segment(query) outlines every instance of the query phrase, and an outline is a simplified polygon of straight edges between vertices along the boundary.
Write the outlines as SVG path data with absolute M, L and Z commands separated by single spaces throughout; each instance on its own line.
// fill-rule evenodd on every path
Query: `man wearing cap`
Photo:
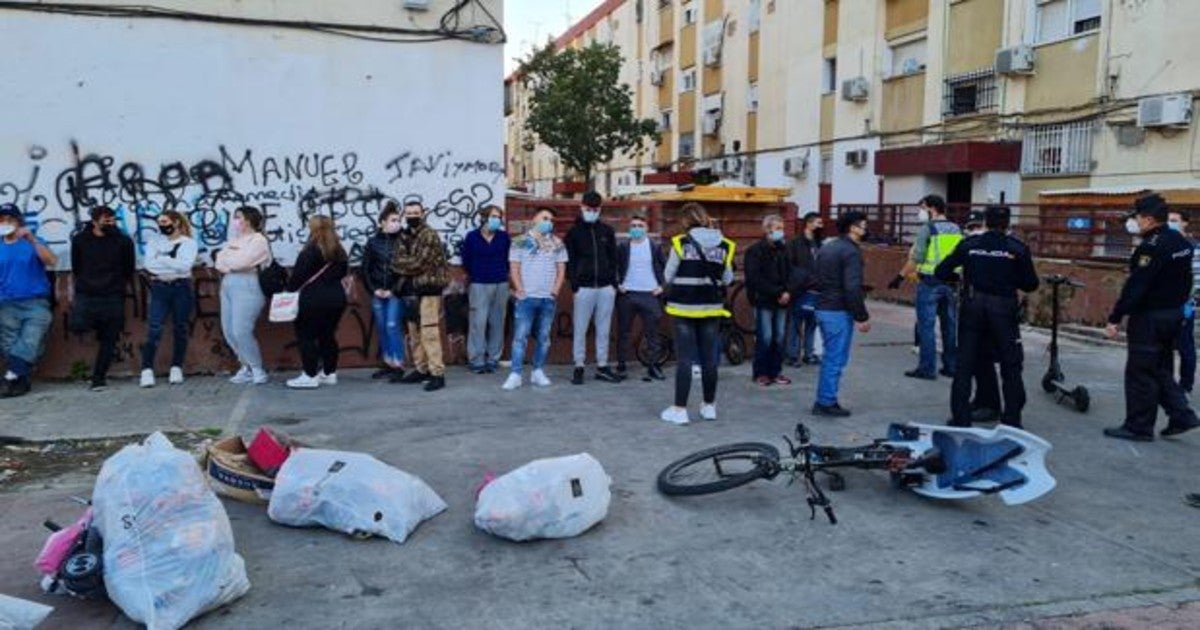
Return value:
M 78 333 L 95 331 L 99 344 L 91 376 L 91 391 L 101 391 L 107 387 L 107 373 L 115 354 L 116 344 L 124 327 L 124 300 L 126 288 L 134 275 L 136 263 L 133 240 L 118 229 L 114 210 L 104 206 L 96 206 L 90 212 L 91 220 L 71 238 L 71 260 L 74 283 L 74 300 L 69 322 L 72 331 Z
M 973 422 L 994 422 L 999 419 L 1002 407 L 996 370 L 996 360 L 990 348 L 986 344 L 979 349 L 973 372 L 974 392 L 970 405 Z M 964 238 L 981 235 L 986 231 L 984 210 L 971 210 L 964 226 Z
M 1152 441 L 1158 406 L 1162 406 L 1168 417 L 1168 425 L 1159 433 L 1165 437 L 1177 435 L 1200 426 L 1200 420 L 1188 405 L 1183 390 L 1174 379 L 1173 356 L 1183 318 L 1180 306 L 1189 298 L 1192 287 L 1192 246 L 1181 233 L 1167 228 L 1169 208 L 1162 196 L 1152 193 L 1139 198 L 1126 222 L 1126 230 L 1143 238 L 1128 263 L 1130 274 L 1109 317 L 1106 332 L 1109 338 L 1116 338 L 1120 322 L 1128 315 L 1126 327 L 1128 350 L 1125 374 L 1126 417 L 1122 425 L 1105 429 L 1104 434 L 1109 437 L 1138 441 Z
M 25 395 L 31 390 L 31 376 L 34 366 L 42 351 L 46 334 L 53 318 L 49 299 L 53 290 L 46 270 L 57 265 L 57 257 L 24 224 L 23 215 L 14 204 L 2 204 L 0 208 L 0 357 L 6 365 L 3 381 L 0 385 L 0 397 L 7 398 Z
M 1000 422 L 1011 426 L 1022 427 L 1021 415 L 1026 399 L 1022 378 L 1023 348 L 1020 340 L 1018 291 L 1031 292 L 1037 288 L 1039 281 L 1029 250 L 1021 241 L 1007 234 L 1011 218 L 1010 209 L 1004 206 L 989 206 L 984 213 L 985 233 L 962 241 L 936 268 L 934 273 L 943 283 L 953 280 L 960 267 L 962 276 L 958 357 L 959 364 L 951 388 L 951 426 L 970 426 L 973 420 L 970 405 L 971 383 L 983 350 L 988 350 L 1000 363 L 1004 402 Z

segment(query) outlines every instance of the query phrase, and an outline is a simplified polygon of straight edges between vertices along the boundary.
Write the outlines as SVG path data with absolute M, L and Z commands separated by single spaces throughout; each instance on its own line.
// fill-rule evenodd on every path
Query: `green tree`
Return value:
M 618 81 L 623 58 L 615 45 L 594 43 L 585 47 L 556 50 L 552 42 L 545 47 L 535 51 L 520 64 L 518 74 L 530 93 L 530 109 L 524 128 L 556 153 L 564 165 L 582 176 L 590 186 L 595 165 L 608 163 L 619 153 L 629 156 L 638 155 L 658 141 L 657 122 L 651 119 L 636 119 L 633 113 L 631 87 Z

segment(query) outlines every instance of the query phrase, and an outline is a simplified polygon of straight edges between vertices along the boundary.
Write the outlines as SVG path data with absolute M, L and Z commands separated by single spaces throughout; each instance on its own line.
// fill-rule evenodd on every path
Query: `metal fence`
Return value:
M 1036 126 L 1028 128 L 1025 132 L 1022 147 L 1021 173 L 1027 175 L 1083 174 L 1092 171 L 1092 145 L 1097 126 L 1093 120 L 1072 123 Z
M 1004 204 L 1012 210 L 1012 234 L 1027 244 L 1035 257 L 1075 261 L 1122 262 L 1128 258 L 1134 245 L 1134 238 L 1125 231 L 1125 220 L 1130 208 L 1130 204 Z M 869 243 L 908 247 L 921 224 L 918 220 L 918 206 L 898 204 L 837 204 L 829 206 L 828 214 L 831 218 L 852 210 L 863 212 L 868 216 Z M 947 213 L 949 219 L 962 226 L 971 210 L 984 210 L 988 204 L 950 204 Z M 1200 205 L 1173 205 L 1172 207 L 1195 217 L 1200 225 Z

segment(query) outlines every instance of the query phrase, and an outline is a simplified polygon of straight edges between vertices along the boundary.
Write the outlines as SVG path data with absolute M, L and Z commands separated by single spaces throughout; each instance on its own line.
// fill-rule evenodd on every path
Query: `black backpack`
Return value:
M 272 252 L 272 260 L 267 266 L 263 267 L 258 270 L 258 279 L 260 287 L 264 295 L 268 298 L 272 297 L 275 293 L 285 292 L 288 278 L 288 272 L 283 266 L 279 264 Z

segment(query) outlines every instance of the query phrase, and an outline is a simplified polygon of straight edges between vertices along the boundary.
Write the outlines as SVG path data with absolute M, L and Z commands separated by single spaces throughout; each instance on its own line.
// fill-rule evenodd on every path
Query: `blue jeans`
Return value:
M 801 295 L 800 299 L 791 302 L 791 311 L 787 334 L 787 358 L 793 362 L 815 357 L 815 340 L 817 329 L 817 323 L 815 315 L 815 304 L 817 293 L 809 291 Z
M 935 335 L 935 325 L 939 317 L 939 308 L 945 308 L 941 329 L 943 350 L 942 355 L 942 369 L 952 374 L 956 368 L 957 350 L 956 346 L 957 310 L 955 291 L 947 284 L 922 278 L 917 286 L 916 305 L 918 332 L 920 350 L 917 370 L 924 374 L 936 374 L 937 350 Z
M 7 369 L 20 377 L 29 376 L 35 363 L 42 353 L 45 338 L 53 319 L 48 300 L 44 298 L 29 299 L 0 302 L 0 358 L 5 359 Z
M 787 319 L 789 307 L 754 307 L 756 325 L 755 334 L 755 349 L 752 373 L 753 378 L 766 377 L 773 379 L 779 375 L 782 369 L 783 355 L 783 346 L 785 339 Z
M 150 281 L 150 292 L 148 335 L 147 340 L 142 347 L 142 369 L 153 369 L 158 346 L 167 317 L 171 317 L 173 340 L 171 366 L 182 368 L 186 355 L 189 333 L 188 327 L 194 304 L 194 295 L 191 280 L 180 280 L 168 282 Z
M 514 332 L 511 355 L 511 371 L 516 374 L 522 373 L 528 338 L 532 332 L 535 336 L 535 348 L 532 360 L 533 370 L 543 369 L 549 352 L 551 333 L 555 317 L 556 303 L 553 298 L 526 298 L 516 301 L 514 312 Z
M 379 340 L 380 356 L 384 363 L 395 368 L 403 363 L 404 355 L 404 304 L 401 298 L 393 295 L 387 298 L 372 296 L 372 308 L 374 320 Z
M 1194 332 L 1195 320 L 1195 313 L 1189 317 L 1185 317 L 1177 344 L 1180 357 L 1179 386 L 1189 393 L 1193 390 L 1197 361 Z
M 816 310 L 815 315 L 821 334 L 824 350 L 823 358 L 818 379 L 817 396 L 816 403 L 826 406 L 839 404 L 838 395 L 840 379 L 849 359 L 854 330 L 854 320 L 848 311 L 830 311 Z

